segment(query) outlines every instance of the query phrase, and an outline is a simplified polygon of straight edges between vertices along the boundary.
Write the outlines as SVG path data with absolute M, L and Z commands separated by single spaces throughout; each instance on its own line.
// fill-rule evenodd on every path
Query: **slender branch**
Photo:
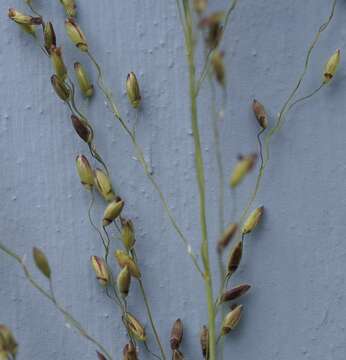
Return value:
M 209 349 L 210 353 L 210 360 L 216 360 L 216 340 L 215 317 L 212 277 L 210 266 L 208 236 L 206 214 L 205 185 L 205 177 L 204 166 L 199 127 L 198 120 L 196 85 L 195 46 L 195 42 L 193 36 L 193 26 L 190 7 L 188 0 L 183 0 L 184 17 L 186 26 L 185 39 L 186 54 L 188 63 L 189 81 L 191 123 L 194 142 L 195 162 L 196 175 L 199 195 L 199 202 L 200 218 L 202 238 L 201 245 L 201 252 L 204 268 L 204 274 L 206 295 L 208 308 Z
M 223 163 L 220 140 L 219 121 L 220 117 L 217 111 L 216 106 L 216 97 L 215 88 L 212 77 L 211 71 L 209 71 L 208 76 L 211 92 L 211 112 L 213 127 L 214 149 L 216 159 L 218 179 L 219 184 L 218 205 L 218 209 L 219 229 L 218 236 L 222 236 L 224 229 L 225 224 L 224 207 L 224 203 L 225 191 L 224 193 L 225 181 Z M 224 288 L 223 282 L 224 284 L 225 268 L 223 261 L 222 252 L 218 251 L 217 256 L 219 270 L 220 282 L 219 296 L 221 296 Z M 223 360 L 224 352 L 224 339 L 222 339 L 219 348 L 219 352 L 220 360 Z M 226 314 L 224 307 L 222 307 L 222 319 Z
M 294 88 L 285 102 L 280 111 L 275 125 L 271 128 L 264 140 L 264 147 L 265 151 L 263 164 L 260 166 L 256 181 L 255 187 L 246 206 L 243 211 L 240 218 L 240 224 L 244 222 L 252 205 L 255 200 L 260 187 L 261 181 L 265 171 L 267 164 L 269 160 L 269 149 L 270 141 L 272 137 L 281 127 L 287 114 L 292 108 L 297 103 L 307 99 L 314 95 L 323 88 L 323 83 L 310 94 L 299 99 L 295 102 L 291 103 L 293 99 L 298 91 L 303 81 L 308 70 L 311 58 L 312 52 L 316 45 L 322 33 L 326 30 L 333 18 L 335 13 L 335 9 L 337 0 L 333 0 L 330 14 L 326 22 L 321 25 L 312 42 L 308 49 L 303 70 Z
M 162 345 L 160 339 L 159 335 L 154 322 L 150 306 L 145 290 L 143 283 L 141 279 L 138 279 L 142 296 L 144 300 L 148 316 L 154 335 L 157 343 L 159 347 L 162 358 L 162 359 L 166 359 L 165 353 Z
M 90 335 L 76 319 L 61 305 L 57 301 L 55 297 L 53 292 L 51 293 L 47 291 L 36 282 L 29 270 L 20 256 L 13 251 L 6 247 L 4 244 L 0 243 L 0 250 L 4 252 L 8 256 L 15 260 L 21 267 L 24 273 L 26 278 L 34 288 L 35 288 L 55 306 L 58 311 L 64 315 L 66 321 L 79 332 L 80 335 L 85 338 L 92 343 L 105 355 L 108 360 L 112 360 L 112 357 L 102 344 Z
M 161 355 L 163 359 L 166 359 L 166 356 L 155 324 L 152 313 L 148 298 L 144 287 L 143 281 L 139 278 L 138 281 L 142 295 L 146 308 L 147 313 L 155 338 L 156 341 L 159 347 Z M 138 261 L 136 252 L 134 248 L 133 248 L 130 253 L 137 264 L 137 260 Z M 148 351 L 151 353 L 150 349 Z

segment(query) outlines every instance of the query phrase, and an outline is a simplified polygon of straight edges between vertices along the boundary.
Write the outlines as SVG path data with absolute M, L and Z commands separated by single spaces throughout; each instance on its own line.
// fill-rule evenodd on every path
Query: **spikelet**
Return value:
M 103 259 L 97 256 L 92 256 L 91 259 L 91 264 L 96 275 L 96 277 L 99 282 L 101 286 L 106 287 L 109 283 L 110 278 L 108 269 L 107 265 Z
M 103 222 L 102 223 L 104 227 L 110 225 L 121 213 L 123 209 L 124 205 L 124 201 L 122 200 L 115 200 L 111 202 L 110 202 L 106 208 L 104 212 L 103 218 Z
M 241 284 L 237 286 L 236 286 L 229 290 L 224 292 L 221 297 L 220 300 L 221 303 L 227 302 L 228 301 L 232 301 L 242 296 L 248 292 L 251 287 L 250 285 L 246 284 Z
M 117 277 L 117 286 L 119 291 L 125 299 L 128 295 L 131 283 L 131 274 L 128 268 L 128 266 L 125 266 L 119 273 Z
M 171 331 L 170 344 L 172 350 L 175 350 L 179 348 L 182 341 L 183 335 L 183 324 L 181 320 L 182 319 L 177 319 L 174 323 Z
M 129 101 L 134 108 L 138 108 L 140 106 L 141 100 L 141 95 L 139 86 L 137 78 L 134 72 L 130 72 L 127 77 L 126 84 L 126 88 Z
M 147 338 L 146 335 L 144 326 L 131 314 L 127 312 L 123 317 L 123 320 L 131 334 L 139 341 L 146 341 Z
M 242 229 L 242 234 L 244 235 L 249 233 L 254 230 L 254 229 L 258 224 L 264 212 L 264 207 L 262 206 L 263 207 L 256 208 L 249 216 L 245 222 Z
M 123 268 L 127 266 L 132 276 L 136 278 L 140 278 L 141 274 L 140 270 L 138 266 L 134 261 L 134 260 L 129 257 L 124 251 L 120 250 L 116 250 L 114 254 L 115 257 L 120 267 Z
M 221 335 L 223 336 L 235 329 L 239 322 L 241 318 L 243 307 L 242 305 L 237 305 L 234 309 L 229 312 L 224 319 L 223 324 L 222 322 Z
M 231 223 L 226 229 L 218 241 L 217 248 L 220 254 L 226 248 L 236 233 L 238 228 L 238 225 L 234 223 Z
M 239 241 L 232 250 L 229 258 L 228 265 L 228 275 L 231 276 L 238 268 L 239 267 L 242 256 L 243 248 L 243 242 L 241 241 Z
M 239 159 L 233 170 L 232 175 L 231 173 L 230 184 L 231 188 L 234 188 L 242 182 L 247 174 L 251 171 L 254 166 L 256 162 L 257 156 L 256 154 L 249 154 L 251 155 L 241 156 Z
M 324 70 L 323 79 L 324 83 L 328 83 L 332 80 L 336 73 L 338 69 L 340 62 L 341 54 L 340 49 L 339 49 L 335 51 L 335 52 L 329 59 L 326 64 Z
M 51 278 L 51 271 L 49 263 L 47 258 L 43 251 L 35 247 L 33 249 L 33 256 L 35 263 L 37 267 L 41 272 L 41 273 L 49 279 Z

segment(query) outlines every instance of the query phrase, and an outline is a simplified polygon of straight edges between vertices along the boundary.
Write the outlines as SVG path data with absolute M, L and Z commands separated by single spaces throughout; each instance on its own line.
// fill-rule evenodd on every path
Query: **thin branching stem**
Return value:
M 36 281 L 26 265 L 20 256 L 13 251 L 6 247 L 4 244 L 0 243 L 0 250 L 13 259 L 20 265 L 24 273 L 26 278 L 33 287 L 37 289 L 40 293 L 52 303 L 60 313 L 64 315 L 65 320 L 75 329 L 78 331 L 81 336 L 85 338 L 89 341 L 93 343 L 104 355 L 108 360 L 112 360 L 112 357 L 102 344 L 88 333 L 83 327 L 63 306 L 59 304 L 54 295 L 54 292 L 45 290 L 40 284 Z M 52 289 L 52 286 L 49 287 Z
M 292 102 L 298 91 L 304 79 L 309 67 L 312 53 L 322 34 L 328 27 L 334 17 L 337 0 L 333 0 L 330 14 L 326 22 L 323 23 L 319 28 L 314 38 L 307 51 L 303 70 L 299 77 L 297 82 L 281 109 L 275 124 L 270 130 L 266 136 L 264 142 L 264 149 L 265 151 L 263 164 L 259 169 L 256 181 L 255 187 L 245 208 L 240 218 L 240 223 L 243 223 L 252 205 L 256 198 L 269 158 L 269 149 L 270 141 L 274 134 L 280 130 L 287 114 L 295 104 L 304 100 L 308 99 L 317 93 L 323 88 L 324 84 L 323 82 L 310 94 L 298 100 L 298 102 Z
M 166 359 L 166 357 L 156 326 L 153 317 L 151 307 L 149 303 L 148 297 L 146 293 L 142 279 L 139 278 L 138 281 L 142 295 L 146 308 L 149 320 L 157 343 L 159 347 L 162 358 L 162 359 Z M 137 264 L 138 258 L 137 260 L 137 255 L 135 250 L 134 247 L 131 251 L 131 255 Z

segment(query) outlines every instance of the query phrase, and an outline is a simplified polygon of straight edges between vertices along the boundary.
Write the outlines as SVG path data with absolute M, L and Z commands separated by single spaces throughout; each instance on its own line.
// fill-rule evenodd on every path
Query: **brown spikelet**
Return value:
M 264 129 L 268 127 L 268 117 L 266 111 L 264 107 L 260 102 L 255 99 L 254 99 L 252 104 L 252 108 L 258 122 L 260 126 Z
M 220 302 L 223 303 L 225 302 L 234 300 L 242 296 L 246 293 L 248 292 L 251 287 L 250 285 L 246 284 L 241 284 L 237 286 L 236 286 L 229 290 L 223 293 L 223 294 L 220 299 Z
M 241 241 L 239 241 L 232 250 L 230 256 L 228 264 L 228 275 L 231 276 L 238 268 L 242 257 L 243 247 L 243 242 Z
M 181 320 L 182 319 L 177 319 L 174 323 L 171 332 L 170 345 L 172 350 L 174 350 L 178 349 L 181 343 L 183 336 L 183 324 Z
M 123 350 L 123 359 L 126 360 L 138 360 L 137 353 L 135 346 L 134 346 L 131 341 L 130 343 L 126 344 Z
M 217 248 L 219 253 L 221 253 L 228 245 L 236 233 L 238 228 L 238 225 L 234 223 L 231 223 L 226 229 L 218 241 Z
M 92 136 L 91 132 L 89 128 L 85 123 L 85 121 L 81 120 L 81 119 L 74 115 L 71 115 L 71 118 L 72 124 L 75 130 L 82 140 L 83 140 L 87 143 L 90 144 L 91 140 L 92 140 Z

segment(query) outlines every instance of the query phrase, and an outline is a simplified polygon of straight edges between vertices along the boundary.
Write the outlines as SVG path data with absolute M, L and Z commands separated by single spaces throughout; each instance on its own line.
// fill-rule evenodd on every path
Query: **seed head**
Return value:
M 60 0 L 60 1 L 63 6 L 66 13 L 68 17 L 75 17 L 77 13 L 76 8 L 75 0 Z
M 87 73 L 83 66 L 79 63 L 77 61 L 74 65 L 74 68 L 79 87 L 83 95 L 88 98 L 92 97 L 94 92 L 94 87 L 92 83 L 90 81 Z
M 130 272 L 131 276 L 135 277 L 137 279 L 141 277 L 141 273 L 139 268 L 138 266 L 132 258 L 122 250 L 116 250 L 114 255 L 120 267 L 123 268 L 127 266 Z
M 129 101 L 134 108 L 138 108 L 140 104 L 141 100 L 141 95 L 139 85 L 136 76 L 134 72 L 130 72 L 127 77 L 126 84 L 127 93 Z
M 61 48 L 57 47 L 53 44 L 50 49 L 51 59 L 55 74 L 61 81 L 65 81 L 67 77 L 67 69 L 65 65 L 63 60 Z
M 268 127 L 268 117 L 266 111 L 264 107 L 260 102 L 255 99 L 254 99 L 252 104 L 252 108 L 258 122 L 260 126 L 264 129 Z
M 121 213 L 124 206 L 124 201 L 122 200 L 113 200 L 113 201 L 109 203 L 104 212 L 103 219 L 103 225 L 104 227 L 110 225 Z
M 209 345 L 209 332 L 207 326 L 204 325 L 202 328 L 200 335 L 200 340 L 201 348 L 204 359 L 208 359 L 209 355 L 209 349 L 208 351 Z
M 92 168 L 87 158 L 83 155 L 78 155 L 76 158 L 76 166 L 79 177 L 82 184 L 87 190 L 91 190 L 94 184 L 94 176 Z
M 240 158 L 235 166 L 231 175 L 230 181 L 230 185 L 233 189 L 234 188 L 241 183 L 247 174 L 251 171 L 254 166 L 256 162 L 257 156 L 256 154 L 249 154 L 251 155 L 241 156 Z
M 51 22 L 48 22 L 44 24 L 43 32 L 44 34 L 44 41 L 45 49 L 46 49 L 49 54 L 50 52 L 52 47 L 56 47 L 56 37 L 55 32 L 53 26 Z
M 238 228 L 238 225 L 234 223 L 231 223 L 226 229 L 220 238 L 218 242 L 217 248 L 220 254 L 221 254 L 228 245 L 236 233 Z
M 65 27 L 67 34 L 71 41 L 79 50 L 83 52 L 87 52 L 88 50 L 88 46 L 86 38 L 84 34 L 77 23 L 74 18 L 69 17 L 65 22 Z
M 249 233 L 254 230 L 254 229 L 257 225 L 259 222 L 264 212 L 264 207 L 262 206 L 263 207 L 256 208 L 249 216 L 245 222 L 242 229 L 242 234 L 246 234 Z
M 338 69 L 340 63 L 341 53 L 340 49 L 337 49 L 335 53 L 330 57 L 325 66 L 324 71 L 324 83 L 326 84 L 330 82 L 335 75 Z
M 231 276 L 238 268 L 242 257 L 243 247 L 243 242 L 241 241 L 239 241 L 234 247 L 231 252 L 230 255 L 228 263 L 228 275 Z
M 123 360 L 138 360 L 137 353 L 135 346 L 134 346 L 131 341 L 130 343 L 126 344 L 123 350 Z
M 221 331 L 221 335 L 223 336 L 235 329 L 239 322 L 241 318 L 243 307 L 242 305 L 238 305 L 226 315 L 223 322 Z
M 34 261 L 37 267 L 41 272 L 43 275 L 49 279 L 51 278 L 51 271 L 49 263 L 47 258 L 43 251 L 35 247 L 33 249 L 33 255 Z
M 226 78 L 225 67 L 223 59 L 224 55 L 223 53 L 217 50 L 216 49 L 212 56 L 211 63 L 215 77 L 219 84 L 223 87 L 225 86 Z
M 60 79 L 58 76 L 54 75 L 51 78 L 51 83 L 56 93 L 61 100 L 65 101 L 65 102 L 69 100 L 70 96 L 70 92 L 66 85 L 65 85 L 64 81 L 60 80 Z
M 18 345 L 12 333 L 7 326 L 0 324 L 0 359 L 6 360 L 11 358 L 15 359 L 17 353 Z
M 94 183 L 100 194 L 105 200 L 109 202 L 115 199 L 115 195 L 113 191 L 111 181 L 107 174 L 102 170 L 97 168 L 94 172 Z
M 25 14 L 22 13 L 16 10 L 17 9 L 10 8 L 8 12 L 8 14 L 9 18 L 18 24 L 23 25 L 41 25 L 42 23 L 42 18 L 40 17 L 33 17 L 29 15 Z
M 101 286 L 106 287 L 109 283 L 110 278 L 108 268 L 106 262 L 101 258 L 97 256 L 92 256 L 91 259 L 91 264 L 96 275 L 96 277 L 99 282 Z
M 123 317 L 123 320 L 131 334 L 139 341 L 146 341 L 147 337 L 146 336 L 145 329 L 141 323 L 131 314 L 127 312 Z
M 131 274 L 129 270 L 128 266 L 125 266 L 119 273 L 117 277 L 117 286 L 119 291 L 125 299 L 128 295 L 131 283 Z
M 91 144 L 93 136 L 92 137 L 92 133 L 86 121 L 81 119 L 78 117 L 74 115 L 71 115 L 71 118 L 72 124 L 75 130 L 82 140 L 84 140 L 87 144 Z
M 122 231 L 121 235 L 122 241 L 127 251 L 130 251 L 133 247 L 135 243 L 135 239 L 134 228 L 133 224 L 131 220 L 127 220 L 123 219 L 121 223 L 122 223 Z
M 242 296 L 246 293 L 248 292 L 251 287 L 250 285 L 246 284 L 241 284 L 237 286 L 236 286 L 229 290 L 223 293 L 220 299 L 220 302 L 223 303 L 228 301 L 232 301 Z
M 182 341 L 183 335 L 183 324 L 181 320 L 182 319 L 177 319 L 174 323 L 171 331 L 170 344 L 172 350 L 175 350 L 179 348 Z

